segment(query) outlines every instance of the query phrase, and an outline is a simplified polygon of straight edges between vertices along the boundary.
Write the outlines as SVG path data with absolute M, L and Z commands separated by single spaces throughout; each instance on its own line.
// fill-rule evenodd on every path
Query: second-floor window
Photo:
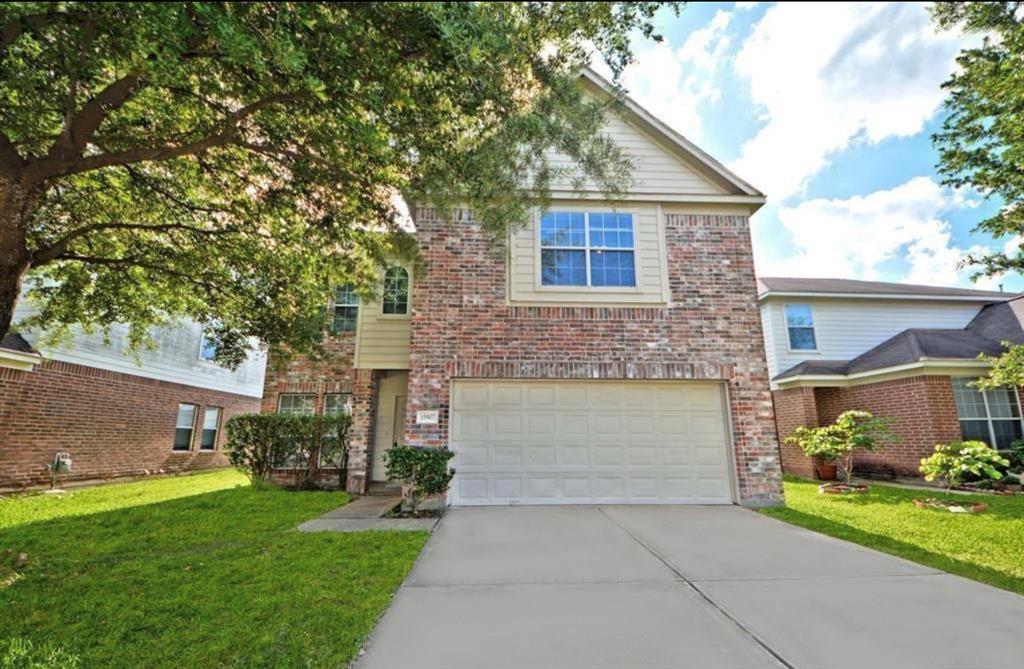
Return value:
M 201 336 L 199 356 L 200 359 L 207 362 L 213 362 L 216 356 L 217 348 L 215 340 L 206 332 L 204 331 Z
M 403 315 L 408 314 L 409 302 L 409 274 L 403 267 L 394 266 L 387 269 L 384 275 L 382 302 L 382 313 L 390 315 Z
M 545 286 L 636 287 L 636 282 L 633 216 L 626 213 L 562 212 L 547 212 L 540 219 L 541 284 Z
M 359 305 L 359 297 L 352 286 L 348 285 L 337 288 L 333 297 L 332 332 L 352 332 L 356 329 Z
M 817 350 L 817 346 L 812 306 L 808 304 L 786 304 L 785 313 L 789 345 L 790 350 L 799 351 L 812 351 Z

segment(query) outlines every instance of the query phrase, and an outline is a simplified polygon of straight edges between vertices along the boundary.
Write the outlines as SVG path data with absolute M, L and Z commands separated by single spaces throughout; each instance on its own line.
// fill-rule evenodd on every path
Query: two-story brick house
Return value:
M 452 504 L 695 503 L 771 504 L 781 499 L 780 469 L 758 307 L 748 217 L 764 203 L 764 196 L 630 100 L 622 111 L 609 117 L 606 129 L 634 162 L 633 185 L 621 201 L 608 202 L 598 190 L 574 190 L 569 181 L 555 185 L 551 205 L 510 234 L 506 249 L 491 246 L 470 211 L 457 211 L 449 221 L 430 208 L 416 208 L 413 217 L 424 269 L 415 275 L 403 267 L 382 268 L 380 291 L 373 301 L 361 301 L 344 287 L 337 292 L 328 361 L 301 359 L 269 362 L 263 406 L 264 411 L 353 412 L 353 430 L 348 489 L 362 493 L 370 482 L 387 480 L 383 453 L 396 442 L 452 448 L 457 473 L 448 497 Z M 581 80 L 592 95 L 606 95 L 608 83 L 588 72 Z

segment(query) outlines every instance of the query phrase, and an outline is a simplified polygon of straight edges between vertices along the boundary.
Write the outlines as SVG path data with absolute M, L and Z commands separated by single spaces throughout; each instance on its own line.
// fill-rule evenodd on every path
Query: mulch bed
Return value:
M 869 491 L 869 486 L 866 484 L 859 484 L 853 483 L 849 484 L 848 483 L 826 483 L 819 486 L 819 493 L 835 495 L 856 494 L 863 494 Z
M 984 503 L 966 503 L 955 500 L 932 498 L 927 498 L 923 499 L 914 499 L 914 504 L 920 509 L 932 509 L 943 510 L 954 513 L 980 513 L 988 509 L 988 505 Z

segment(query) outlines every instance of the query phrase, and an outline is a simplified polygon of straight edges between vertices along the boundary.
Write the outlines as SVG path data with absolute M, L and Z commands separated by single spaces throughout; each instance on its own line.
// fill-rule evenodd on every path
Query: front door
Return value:
M 375 423 L 373 458 L 371 476 L 371 481 L 388 481 L 384 455 L 388 449 L 403 439 L 408 372 L 391 371 L 379 381 L 378 390 L 377 412 Z

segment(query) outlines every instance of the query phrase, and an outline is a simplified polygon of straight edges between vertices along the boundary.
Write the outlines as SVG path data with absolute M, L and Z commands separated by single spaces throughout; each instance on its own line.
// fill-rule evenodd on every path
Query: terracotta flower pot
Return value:
M 818 462 L 815 466 L 818 478 L 825 481 L 835 481 L 837 478 L 837 465 L 833 462 Z

